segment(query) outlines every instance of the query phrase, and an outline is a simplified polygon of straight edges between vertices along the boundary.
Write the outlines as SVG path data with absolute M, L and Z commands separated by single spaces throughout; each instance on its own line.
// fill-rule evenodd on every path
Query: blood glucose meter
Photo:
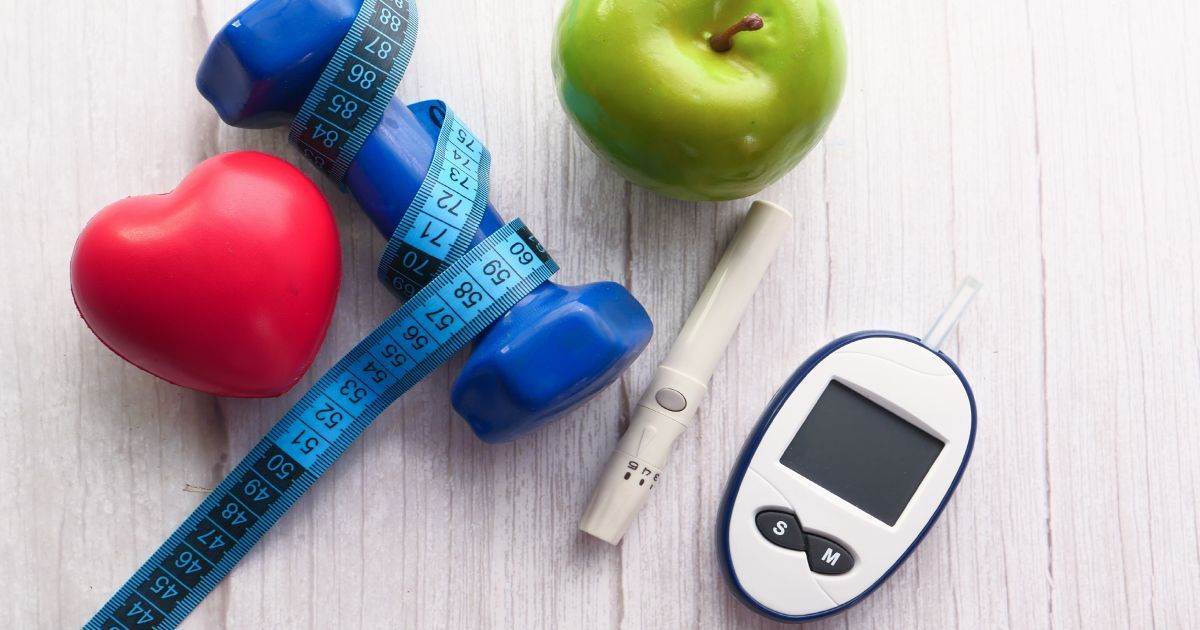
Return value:
M 972 392 L 960 369 L 937 348 L 980 286 L 969 279 L 924 340 L 895 332 L 862 332 L 837 339 L 808 359 L 775 396 L 747 442 L 728 484 L 718 523 L 718 539 L 726 575 L 735 594 L 754 611 L 780 621 L 805 621 L 833 614 L 857 603 L 883 582 L 913 550 L 938 517 L 962 475 L 973 446 L 977 416 Z

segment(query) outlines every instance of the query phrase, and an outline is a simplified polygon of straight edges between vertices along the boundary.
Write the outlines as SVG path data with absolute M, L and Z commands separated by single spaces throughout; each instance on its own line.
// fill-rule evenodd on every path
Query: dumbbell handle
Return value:
M 407 210 L 407 205 L 397 201 L 414 199 L 429 168 L 438 131 L 435 123 L 421 112 L 415 112 L 395 98 L 388 106 L 380 123 L 364 143 L 357 159 L 352 162 L 346 174 L 345 184 L 385 239 L 390 238 Z M 472 246 L 502 227 L 504 222 L 493 206 L 489 203 L 478 233 L 473 237 Z

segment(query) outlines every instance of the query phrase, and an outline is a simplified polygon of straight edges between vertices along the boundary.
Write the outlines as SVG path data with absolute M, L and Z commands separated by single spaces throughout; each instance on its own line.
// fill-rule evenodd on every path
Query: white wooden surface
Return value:
M 577 534 L 575 522 L 634 398 L 661 358 L 745 206 L 674 203 L 632 187 L 602 166 L 572 134 L 554 96 L 549 63 L 551 28 L 561 0 L 486 2 L 423 0 L 419 48 L 400 97 L 444 97 L 487 141 L 495 154 L 493 201 L 508 215 L 525 217 L 554 249 L 566 281 L 621 280 L 646 304 L 659 334 L 625 378 L 568 419 L 514 444 L 485 447 L 446 402 L 459 357 L 397 403 L 188 620 L 189 628 L 473 627 L 666 628 L 766 626 L 732 599 L 720 576 L 713 544 L 714 518 L 728 468 L 773 389 L 811 352 L 838 334 L 876 326 L 921 333 L 962 275 L 973 271 L 987 286 L 948 347 L 976 388 L 981 421 L 974 459 L 951 505 L 916 554 L 867 602 L 817 627 L 1200 628 L 1200 315 L 1200 6 L 1190 0 L 931 0 L 843 2 L 852 60 L 844 105 L 825 142 L 796 171 L 762 196 L 794 207 L 799 218 L 712 385 L 712 397 L 679 447 L 664 483 L 622 546 L 615 549 Z M 0 138 L 4 225 L 0 233 L 0 587 L 9 628 L 66 628 L 84 622 L 203 497 L 189 488 L 215 485 L 303 390 L 269 401 L 219 400 L 158 382 L 106 351 L 78 319 L 69 294 L 68 262 L 75 236 L 91 213 L 123 196 L 169 190 L 200 160 L 226 150 L 258 148 L 300 163 L 281 131 L 247 132 L 224 128 L 193 87 L 193 73 L 210 38 L 244 0 L 85 2 L 0 1 L 0 84 L 7 106 Z M 346 277 L 331 333 L 314 369 L 320 373 L 395 306 L 371 273 L 383 242 L 349 198 L 321 179 L 337 210 L 344 245 Z M 474 45 L 439 46 L 439 33 L 476 36 Z

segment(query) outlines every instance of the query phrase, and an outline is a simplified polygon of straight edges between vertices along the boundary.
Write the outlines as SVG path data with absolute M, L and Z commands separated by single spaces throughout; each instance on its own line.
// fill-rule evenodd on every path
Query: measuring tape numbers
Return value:
M 420 188 L 395 230 L 381 257 L 378 269 L 379 279 L 403 300 L 409 299 L 428 283 L 446 264 L 466 251 L 482 220 L 488 204 L 489 179 L 476 174 L 490 172 L 490 152 L 442 101 L 433 100 L 414 104 L 409 108 L 418 115 L 425 112 L 441 123 L 433 159 Z
M 291 126 L 289 137 L 316 166 L 341 183 L 349 166 L 367 138 L 379 123 L 405 73 L 413 52 L 418 29 L 418 16 L 415 4 L 410 0 L 364 0 L 354 22 L 300 109 Z
M 520 220 L 516 219 L 468 250 L 486 211 L 491 158 L 485 146 L 438 100 L 415 105 L 443 118 L 436 149 L 425 179 L 391 238 L 379 267 L 380 279 L 407 302 L 334 365 L 273 428 L 87 624 L 87 630 L 135 630 L 176 627 L 389 405 L 459 350 L 559 269 L 540 243 Z M 292 127 L 291 137 L 317 165 L 339 180 L 381 115 L 407 65 L 416 31 L 416 9 L 409 0 L 365 0 L 354 24 Z M 358 76 L 359 92 L 351 85 Z M 371 87 L 361 81 L 371 75 Z
M 204 598 L 268 530 L 336 460 L 383 410 L 462 347 L 558 269 L 556 264 L 520 220 L 514 220 L 458 259 L 340 360 L 301 399 L 200 506 L 117 593 L 86 627 L 125 630 L 174 627 Z

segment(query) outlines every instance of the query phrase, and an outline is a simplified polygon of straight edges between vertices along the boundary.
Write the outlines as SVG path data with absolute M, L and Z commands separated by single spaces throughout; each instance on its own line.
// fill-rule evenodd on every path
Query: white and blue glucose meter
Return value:
M 746 443 L 729 482 L 718 522 L 718 541 L 727 578 L 735 594 L 754 611 L 780 621 L 802 622 L 836 613 L 859 602 L 882 583 L 914 549 L 942 511 L 965 469 L 973 444 L 977 417 L 973 395 L 960 369 L 937 349 L 980 285 L 970 278 L 924 340 L 896 332 L 870 331 L 844 336 L 823 348 L 805 362 L 775 396 Z

